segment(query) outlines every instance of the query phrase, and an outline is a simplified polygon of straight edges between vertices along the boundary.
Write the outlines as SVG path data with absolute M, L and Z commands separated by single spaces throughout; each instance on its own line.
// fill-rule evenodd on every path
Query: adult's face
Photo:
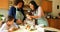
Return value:
M 17 6 L 19 7 L 17 8 L 22 8 L 23 3 L 21 2 L 20 3 L 19 2 Z
M 30 3 L 30 5 L 29 5 L 32 10 L 34 10 L 34 6 Z

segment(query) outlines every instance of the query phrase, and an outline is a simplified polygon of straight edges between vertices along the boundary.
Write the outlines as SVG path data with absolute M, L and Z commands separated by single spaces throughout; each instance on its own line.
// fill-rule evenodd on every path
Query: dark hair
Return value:
M 34 15 L 30 12 L 26 13 L 31 16 Z
M 11 21 L 15 18 L 13 16 L 8 16 L 7 21 Z
M 38 7 L 38 6 L 35 1 L 31 1 L 30 3 L 34 6 L 34 9 L 37 9 Z
M 58 15 L 60 16 L 60 12 Z
M 14 5 L 16 5 L 21 2 L 22 2 L 23 6 L 22 4 L 22 8 L 24 5 L 24 1 L 22 0 L 15 0 L 14 3 Z

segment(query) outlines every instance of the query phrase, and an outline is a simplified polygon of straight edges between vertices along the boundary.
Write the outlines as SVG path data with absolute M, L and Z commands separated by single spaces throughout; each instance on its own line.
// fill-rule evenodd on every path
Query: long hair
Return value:
M 34 6 L 34 9 L 37 9 L 38 7 L 38 6 L 35 1 L 31 1 L 30 3 Z

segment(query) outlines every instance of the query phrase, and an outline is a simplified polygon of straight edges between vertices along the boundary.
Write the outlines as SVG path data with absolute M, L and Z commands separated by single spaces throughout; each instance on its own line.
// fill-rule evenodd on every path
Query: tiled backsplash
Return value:
M 0 14 L 4 15 L 6 17 L 8 14 L 8 10 L 2 9 L 0 9 Z

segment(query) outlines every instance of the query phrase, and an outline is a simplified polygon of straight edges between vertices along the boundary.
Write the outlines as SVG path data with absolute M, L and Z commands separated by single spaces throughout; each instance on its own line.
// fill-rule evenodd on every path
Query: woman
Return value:
M 41 24 L 45 25 L 43 26 L 48 26 L 48 22 L 47 21 L 44 17 L 44 14 L 41 8 L 41 6 L 39 6 L 33 1 L 31 1 L 30 4 L 30 8 L 31 8 L 33 12 L 31 12 L 35 15 L 33 16 L 29 16 L 32 18 L 38 19 L 37 20 L 38 25 Z
M 10 10 L 9 10 L 8 15 L 10 16 L 11 15 L 11 16 L 14 16 L 15 19 L 18 19 L 18 16 L 20 16 L 23 15 L 22 19 L 19 19 L 20 21 L 24 21 L 25 18 L 25 15 L 23 10 L 24 2 L 22 0 L 16 0 L 14 1 L 14 6 L 11 7 Z M 21 13 L 21 15 L 18 15 L 19 14 L 18 12 L 20 12 Z M 19 11 L 17 12 L 17 11 Z M 16 20 L 15 21 L 16 22 Z M 17 13 L 18 13 L 18 14 Z M 19 17 L 20 18 L 20 17 Z

